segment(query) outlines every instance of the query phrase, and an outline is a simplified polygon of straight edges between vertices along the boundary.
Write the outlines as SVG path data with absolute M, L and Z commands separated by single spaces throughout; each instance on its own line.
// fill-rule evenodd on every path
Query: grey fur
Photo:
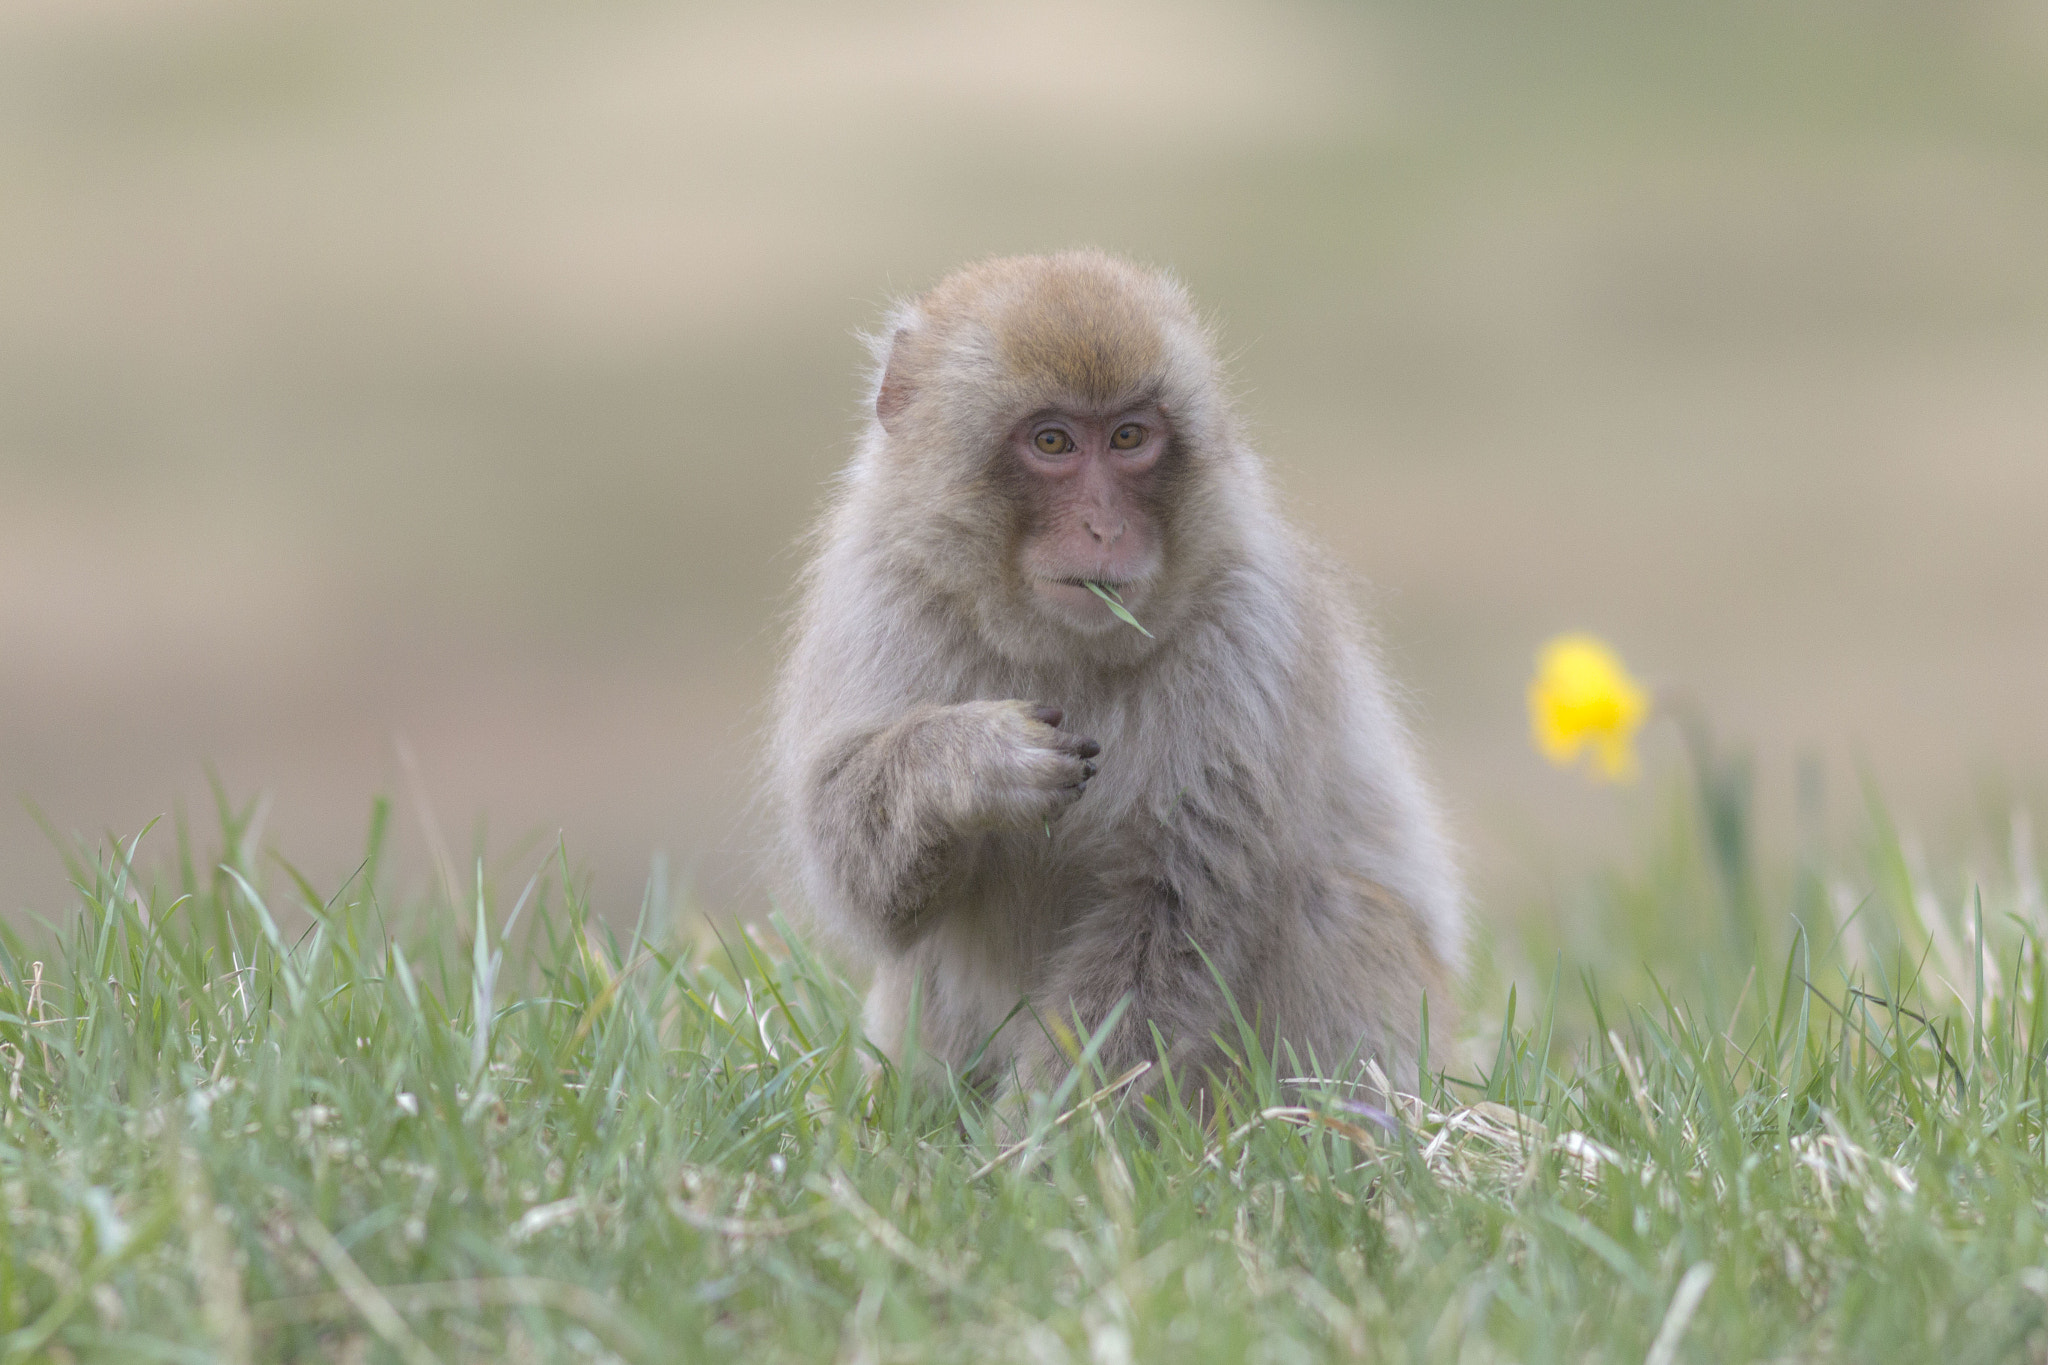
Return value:
M 1103 1056 L 1111 1071 L 1152 1056 L 1155 1025 L 1177 1071 L 1197 1082 L 1233 1029 L 1211 966 L 1264 1036 L 1327 1068 L 1368 1057 L 1412 1079 L 1422 992 L 1436 1021 L 1461 956 L 1462 892 L 1448 843 L 1377 660 L 1335 574 L 1276 512 L 1261 463 L 1239 433 L 1208 333 L 1176 283 L 1094 252 L 972 266 L 896 313 L 878 349 L 874 394 L 888 393 L 889 428 L 871 420 L 819 531 L 776 704 L 772 768 L 792 865 L 820 929 L 873 969 L 867 1025 L 885 1051 L 900 1054 L 912 983 L 921 976 L 921 1049 L 956 1069 L 980 1052 L 979 1084 L 1046 1085 L 1064 1067 L 1058 1033 L 1024 1016 L 991 1037 L 1021 998 L 1037 1013 L 1092 1028 L 1123 997 L 1131 1001 Z M 986 477 L 993 442 L 1034 405 L 1079 401 L 1071 376 L 1154 395 L 1171 417 L 1187 470 L 1169 514 L 1163 567 L 1138 610 L 1156 642 L 1124 626 L 1090 634 L 1036 611 L 1007 556 L 1015 534 Z M 1078 736 L 1101 743 L 1100 776 L 1082 779 Z M 1059 728 L 1032 717 L 1035 703 L 1064 709 Z M 1055 351 L 1069 332 L 1090 368 Z

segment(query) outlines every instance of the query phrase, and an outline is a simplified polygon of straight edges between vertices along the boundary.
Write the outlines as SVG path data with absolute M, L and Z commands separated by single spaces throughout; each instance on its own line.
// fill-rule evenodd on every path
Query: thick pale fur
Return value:
M 917 979 L 921 1050 L 986 1087 L 1046 1085 L 1063 1070 L 1061 1027 L 1091 1029 L 1124 997 L 1130 1002 L 1102 1055 L 1111 1073 L 1155 1056 L 1155 1028 L 1177 1073 L 1194 1086 L 1224 1062 L 1213 1039 L 1237 1040 L 1219 978 L 1264 1039 L 1329 1072 L 1376 1058 L 1390 1075 L 1413 1077 L 1424 990 L 1438 1022 L 1460 957 L 1462 892 L 1451 854 L 1384 677 L 1341 583 L 1275 510 L 1262 464 L 1240 435 L 1209 333 L 1176 282 L 1097 252 L 1074 252 L 970 266 L 896 311 L 875 347 L 878 409 L 820 527 L 777 703 L 772 762 L 793 864 L 820 927 L 873 968 L 867 1025 L 882 1048 L 899 1056 Z M 1047 408 L 1106 412 L 1153 400 L 1174 430 L 1162 567 L 1140 614 L 1155 641 L 1126 626 L 1086 633 L 1035 607 L 1015 553 L 1027 528 L 1003 488 L 1004 437 L 1021 418 Z M 1030 785 L 1029 711 L 1016 700 L 1064 708 L 1064 730 L 1100 741 L 1100 774 L 1054 824 L 1009 817 L 997 784 Z

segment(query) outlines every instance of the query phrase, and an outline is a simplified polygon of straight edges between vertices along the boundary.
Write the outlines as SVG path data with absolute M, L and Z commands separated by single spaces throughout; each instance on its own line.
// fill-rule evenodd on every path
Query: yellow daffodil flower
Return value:
M 1566 634 L 1548 641 L 1538 654 L 1536 675 L 1527 689 L 1533 739 L 1538 750 L 1559 767 L 1570 767 L 1589 749 L 1596 774 L 1609 781 L 1631 781 L 1638 770 L 1633 738 L 1650 712 L 1650 695 L 1628 672 L 1617 655 L 1600 639 L 1586 634 Z

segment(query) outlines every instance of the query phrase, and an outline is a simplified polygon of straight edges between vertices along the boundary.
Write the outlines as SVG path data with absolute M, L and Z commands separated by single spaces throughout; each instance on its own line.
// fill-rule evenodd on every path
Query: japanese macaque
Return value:
M 1125 1003 L 1098 1056 L 1106 1075 L 1165 1060 L 1185 1093 L 1199 1093 L 1241 1044 L 1232 1004 L 1289 1074 L 1356 1077 L 1367 1060 L 1412 1083 L 1424 1000 L 1439 1021 L 1461 949 L 1460 879 L 1386 682 L 1336 575 L 1276 510 L 1261 462 L 1240 431 L 1209 333 L 1177 282 L 1099 252 L 1076 251 L 971 265 L 897 310 L 875 342 L 873 416 L 819 530 L 777 702 L 772 762 L 793 864 L 819 926 L 873 966 L 866 1025 L 886 1053 L 902 1056 L 915 991 L 919 1050 L 987 1092 L 1044 1089 L 1066 1071 L 1072 1049 Z

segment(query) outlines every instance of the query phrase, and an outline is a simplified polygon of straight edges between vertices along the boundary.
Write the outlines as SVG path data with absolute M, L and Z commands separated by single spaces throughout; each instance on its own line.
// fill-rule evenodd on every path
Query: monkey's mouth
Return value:
M 1095 576 L 1045 576 L 1033 576 L 1033 586 L 1042 593 L 1053 598 L 1086 606 L 1102 606 L 1105 596 L 1119 601 L 1137 585 L 1136 579 Z
M 1091 635 L 1110 629 L 1122 629 L 1118 620 L 1136 626 L 1138 619 L 1132 615 L 1126 598 L 1137 602 L 1139 595 L 1131 590 L 1143 587 L 1141 578 L 1069 575 L 1032 575 L 1031 582 L 1034 594 L 1069 624 Z M 1141 625 L 1138 630 L 1150 635 Z

